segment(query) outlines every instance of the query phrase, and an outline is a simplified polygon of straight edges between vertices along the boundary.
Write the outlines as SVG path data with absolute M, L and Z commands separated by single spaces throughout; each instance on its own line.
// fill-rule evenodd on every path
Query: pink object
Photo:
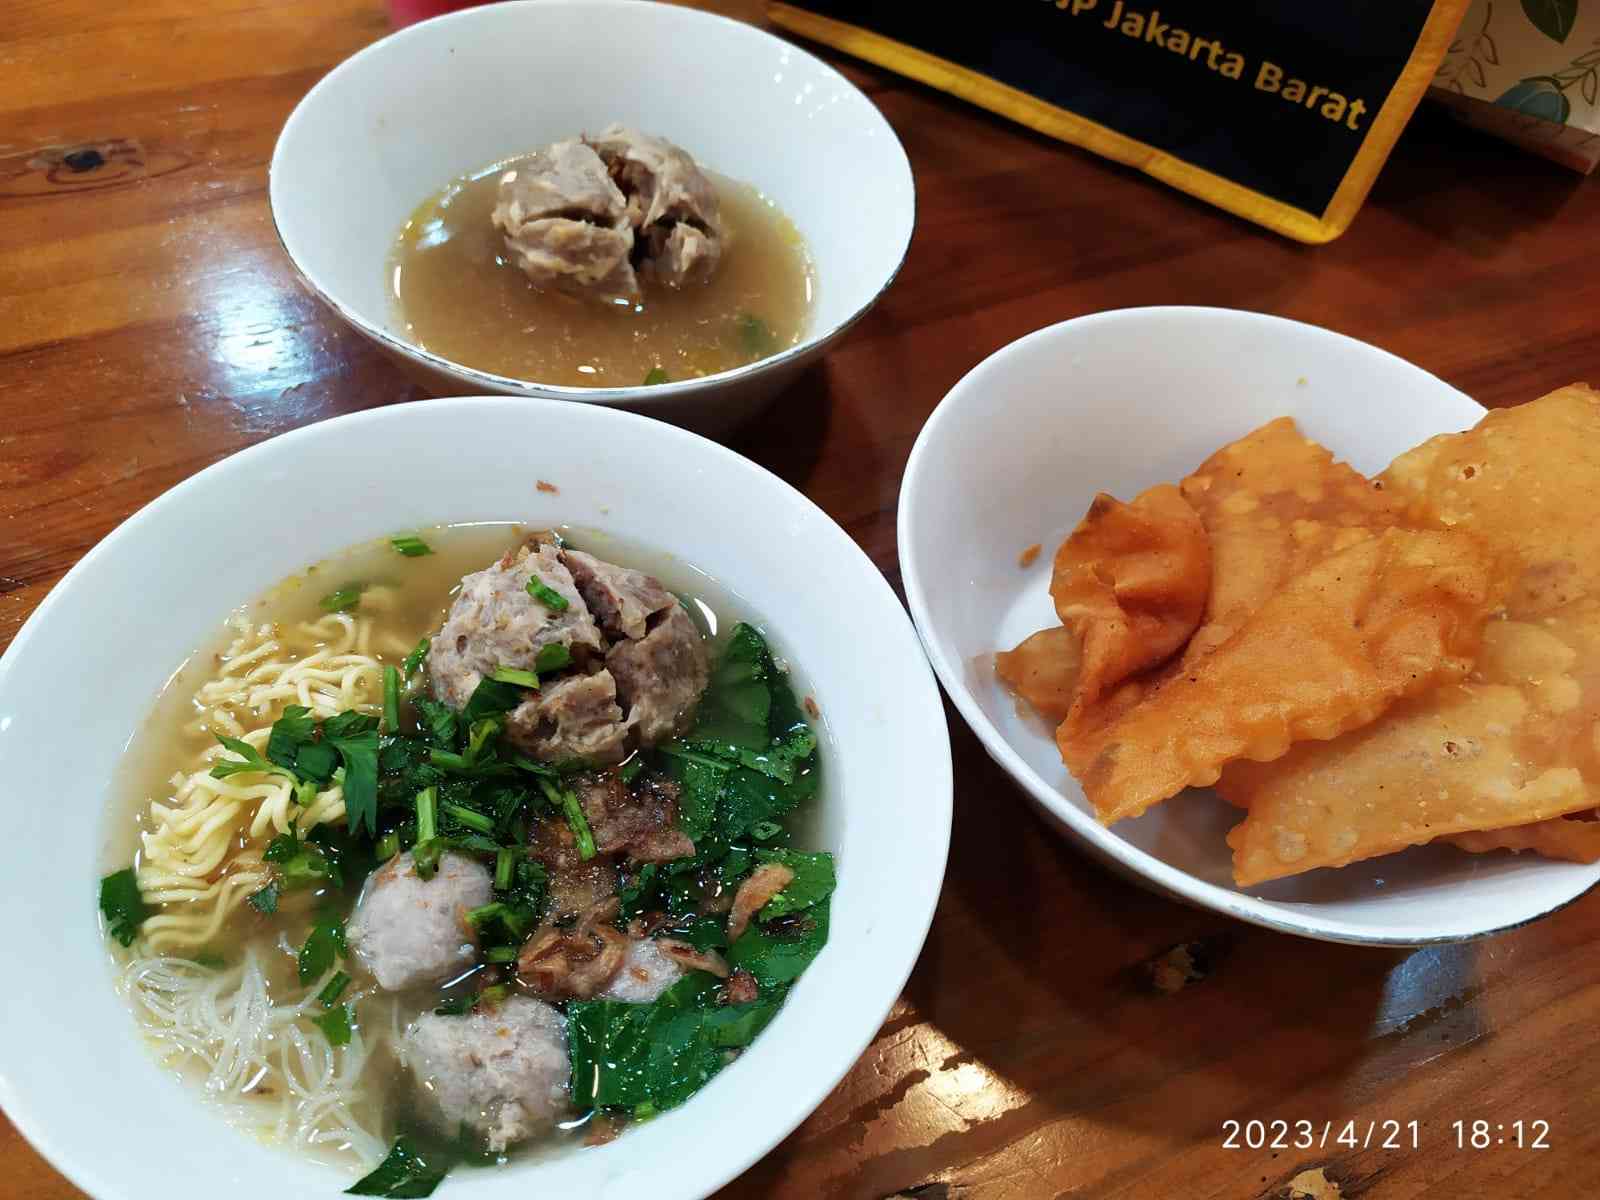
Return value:
M 399 28 L 443 14 L 479 5 L 487 0 L 389 0 L 389 12 L 392 26 Z

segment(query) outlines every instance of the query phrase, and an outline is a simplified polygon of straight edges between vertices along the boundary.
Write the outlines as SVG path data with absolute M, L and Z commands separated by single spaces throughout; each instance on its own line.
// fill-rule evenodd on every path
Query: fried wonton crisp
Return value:
M 1221 644 L 1286 581 L 1320 559 L 1382 529 L 1396 525 L 1404 503 L 1382 491 L 1324 447 L 1305 437 L 1290 417 L 1272 421 L 1216 452 L 1180 485 L 1183 496 L 1199 515 L 1212 545 L 1213 577 L 1203 625 L 1189 645 L 1185 656 L 1191 661 Z
M 1516 844 L 1569 857 L 1594 842 L 1590 832 L 1548 823 L 1600 803 L 1600 525 L 1592 505 L 1600 490 L 1600 394 L 1571 386 L 1521 407 L 1491 413 L 1472 430 L 1431 440 L 1397 460 L 1382 477 L 1385 492 L 1407 505 L 1407 519 L 1431 520 L 1482 539 L 1502 556 L 1510 578 L 1504 614 L 1487 627 L 1477 665 L 1465 681 L 1419 698 L 1372 727 L 1325 744 L 1307 743 L 1273 764 L 1235 764 L 1226 771 L 1217 790 L 1249 814 L 1230 835 L 1237 882 L 1246 885 L 1323 866 L 1337 866 L 1447 836 L 1473 849 Z
M 1198 517 L 1173 485 L 1162 485 L 1140 494 L 1130 504 L 1101 493 L 1055 555 L 1050 592 L 1062 625 L 1033 635 L 1015 650 L 996 655 L 998 674 L 1040 712 L 1058 721 L 1092 706 L 1124 678 L 1166 659 L 1182 648 L 1200 622 L 1211 580 L 1210 547 Z
M 1239 759 L 1272 760 L 1303 739 L 1329 739 L 1372 722 L 1398 700 L 1464 677 L 1478 648 L 1485 617 L 1499 600 L 1494 557 L 1475 539 L 1462 533 L 1392 529 L 1365 538 L 1310 565 L 1265 599 L 1225 642 L 1174 673 L 1096 737 L 1075 737 L 1065 724 L 1057 735 L 1062 754 L 1105 823 L 1135 816 L 1187 787 L 1212 785 L 1226 764 Z

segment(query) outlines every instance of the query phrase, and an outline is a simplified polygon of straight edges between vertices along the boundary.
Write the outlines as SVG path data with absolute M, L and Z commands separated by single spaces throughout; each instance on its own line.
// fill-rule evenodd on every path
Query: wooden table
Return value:
M 1292 1194 L 1414 1198 L 1593 1195 L 1600 1125 L 1600 1074 L 1587 1059 L 1600 1011 L 1600 896 L 1492 942 L 1406 953 L 1330 947 L 1256 930 L 1158 899 L 1108 876 L 1046 830 L 952 711 L 957 807 L 948 876 L 930 939 L 905 993 L 863 1059 L 813 1117 L 724 1195 L 799 1198 L 1277 1197 Z M 299 288 L 272 234 L 264 188 L 271 146 L 290 108 L 331 65 L 387 31 L 382 7 L 367 0 L 11 1 L 0 32 L 0 648 L 76 558 L 137 507 L 207 463 L 289 428 L 416 394 L 396 370 Z M 1600 190 L 1425 111 L 1407 134 L 1351 232 L 1327 248 L 1292 245 L 1116 167 L 881 72 L 841 60 L 899 131 L 917 174 L 921 223 L 903 274 L 884 302 L 737 447 L 804 489 L 897 580 L 894 511 L 901 471 L 918 428 L 948 387 L 983 356 L 1040 325 L 1098 309 L 1177 302 L 1254 308 L 1328 325 L 1414 360 L 1491 406 L 1515 403 L 1600 371 Z M 0 1194 L 34 1200 L 77 1195 L 0 1120 Z M 1306 1150 L 1224 1149 L 1225 1120 L 1334 1122 L 1329 1145 Z M 1549 1150 L 1456 1150 L 1455 1120 L 1549 1122 Z M 1171 995 L 1152 989 L 1140 965 L 1176 943 L 1203 941 L 1213 973 Z M 1399 1121 L 1405 1150 L 1336 1145 L 1342 1124 Z

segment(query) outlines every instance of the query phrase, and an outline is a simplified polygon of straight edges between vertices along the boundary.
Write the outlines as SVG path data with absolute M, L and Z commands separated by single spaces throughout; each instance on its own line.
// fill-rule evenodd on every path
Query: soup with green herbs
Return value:
M 176 674 L 128 759 L 134 814 L 99 897 L 123 992 L 161 1059 L 197 1081 L 237 1125 L 363 1173 L 357 1194 L 425 1195 L 451 1168 L 610 1139 L 633 1121 L 685 1102 L 759 1035 L 827 939 L 833 857 L 805 848 L 804 822 L 819 793 L 819 742 L 809 701 L 759 629 L 703 574 L 605 539 L 495 525 L 425 530 L 357 548 L 295 576 L 231 618 L 215 653 L 199 653 Z

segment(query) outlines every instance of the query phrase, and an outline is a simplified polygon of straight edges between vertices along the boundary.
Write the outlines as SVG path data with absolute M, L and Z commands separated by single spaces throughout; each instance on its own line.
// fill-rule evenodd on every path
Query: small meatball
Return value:
M 628 858 L 637 862 L 663 862 L 691 856 L 697 851 L 692 840 L 675 828 L 677 787 L 668 780 L 652 779 L 630 790 L 614 772 L 584 777 L 577 782 L 577 791 L 598 850 L 604 854 L 626 853 Z
M 641 745 L 652 746 L 684 731 L 692 724 L 694 711 L 710 677 L 710 663 L 706 645 L 691 617 L 676 603 L 642 640 L 616 643 L 607 655 L 607 667 L 614 679 L 619 702 Z
M 641 639 L 645 637 L 649 619 L 657 613 L 666 611 L 678 605 L 677 598 L 656 579 L 642 572 L 603 561 L 581 551 L 568 550 L 563 552 L 562 559 L 597 623 L 609 638 Z
M 553 143 L 507 171 L 502 177 L 492 221 L 503 236 L 510 259 L 536 284 L 603 297 L 639 295 L 638 283 L 630 259 L 636 240 L 626 201 L 597 152 L 578 140 Z
M 614 124 L 597 137 L 585 139 L 604 162 L 626 198 L 628 218 L 644 246 L 640 270 L 673 287 L 709 278 L 718 265 L 725 241 L 717 190 L 685 150 L 665 140 Z M 688 233 L 680 235 L 675 246 L 672 237 L 681 228 L 696 235 L 691 252 Z
M 630 728 L 617 701 L 617 684 L 609 671 L 602 670 L 592 675 L 576 675 L 546 683 L 541 691 L 515 709 L 508 716 L 506 730 L 507 740 L 539 759 L 553 762 L 582 761 L 599 767 L 620 763 L 628 753 Z
M 386 990 L 393 991 L 442 982 L 471 966 L 476 957 L 476 933 L 464 919 L 468 910 L 490 903 L 493 882 L 488 871 L 475 860 L 452 852 L 443 855 L 432 878 L 425 881 L 417 875 L 410 851 L 397 856 L 370 876 L 346 930 L 347 943 L 356 961 Z
M 686 971 L 651 938 L 630 940 L 620 969 L 600 996 L 606 999 L 640 1004 L 653 1002 L 667 989 L 683 977 Z
M 576 658 L 605 649 L 599 631 L 556 547 L 547 545 L 523 547 L 488 568 L 465 577 L 441 631 L 432 639 L 427 662 L 433 697 L 457 709 L 464 707 L 482 678 L 499 668 L 533 669 L 540 648 L 554 644 L 566 646 Z M 534 576 L 568 601 L 568 608 L 557 613 L 527 593 L 527 583 Z
M 515 995 L 497 1007 L 452 1017 L 426 1012 L 406 1029 L 399 1046 L 401 1060 L 416 1078 L 422 1106 L 440 1131 L 453 1134 L 463 1125 L 486 1139 L 489 1149 L 496 1153 L 553 1125 L 570 1109 L 569 1084 L 570 1066 L 564 1016 L 546 1002 Z

